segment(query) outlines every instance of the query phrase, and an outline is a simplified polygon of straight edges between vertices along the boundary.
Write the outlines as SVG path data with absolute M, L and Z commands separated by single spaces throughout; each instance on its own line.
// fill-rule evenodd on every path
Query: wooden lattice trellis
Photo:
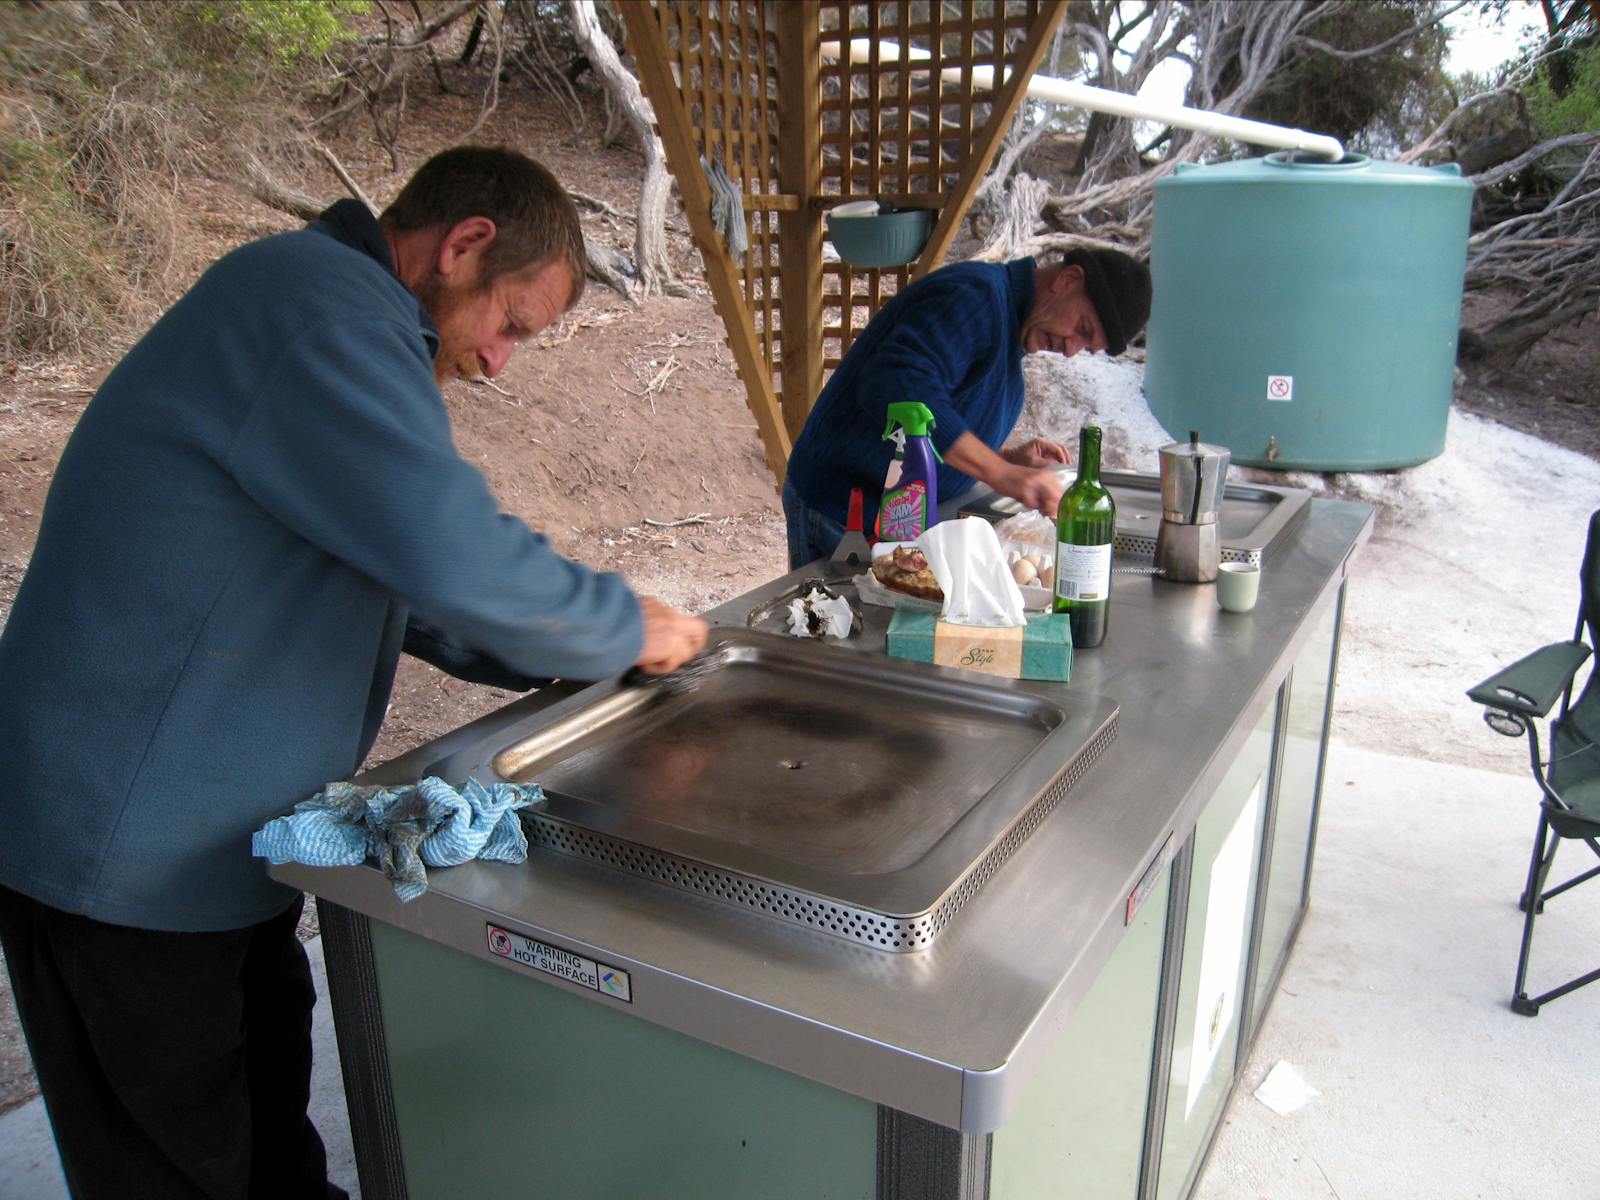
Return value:
M 1067 5 L 1063 0 L 624 0 L 618 6 L 707 277 L 772 468 L 781 481 L 788 453 L 824 380 L 870 317 L 908 281 L 940 265 Z M 824 254 L 824 211 L 849 199 L 873 199 L 938 212 L 932 235 L 916 262 L 900 268 L 860 271 Z M 741 196 L 748 249 L 737 261 L 712 219 L 712 163 L 723 170 Z

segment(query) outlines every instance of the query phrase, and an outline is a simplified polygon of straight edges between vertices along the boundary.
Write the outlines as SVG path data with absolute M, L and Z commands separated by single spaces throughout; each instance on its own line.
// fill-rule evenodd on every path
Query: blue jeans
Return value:
M 791 570 L 831 556 L 844 536 L 843 525 L 805 504 L 790 481 L 786 479 L 781 492 L 781 499 L 786 518 L 789 565 Z

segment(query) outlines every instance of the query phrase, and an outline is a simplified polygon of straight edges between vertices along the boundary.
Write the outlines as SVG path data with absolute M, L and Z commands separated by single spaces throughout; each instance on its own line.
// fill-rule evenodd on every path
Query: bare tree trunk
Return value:
M 634 76 L 624 68 L 615 46 L 602 29 L 593 0 L 569 0 L 568 13 L 574 37 L 609 95 L 625 115 L 645 154 L 645 169 L 640 192 L 635 247 L 640 292 L 644 297 L 658 292 L 680 290 L 675 283 L 666 254 L 665 215 L 670 183 L 664 150 L 654 130 L 654 116 Z
M 1136 7 L 1113 0 L 1087 0 L 1072 7 L 1083 57 L 1097 86 L 1136 94 L 1158 65 L 1173 57 L 1190 63 L 1193 69 L 1185 102 L 1191 107 L 1234 114 L 1242 112 L 1284 64 L 1316 18 L 1338 6 L 1338 0 L 1307 0 L 1303 3 L 1283 3 L 1279 0 L 1246 0 L 1196 5 L 1157 0 Z M 1153 163 L 1142 157 L 1133 137 L 1133 121 L 1109 118 L 1092 119 L 1081 160 L 1081 174 L 1072 192 L 1049 200 L 1044 210 L 1047 223 L 1064 234 L 1090 233 L 1108 225 L 1139 232 L 1134 249 L 1147 249 L 1155 183 L 1180 163 L 1200 161 L 1217 139 L 1193 131 L 1172 130 L 1161 161 Z
M 998 217 L 982 249 L 974 257 L 984 261 L 1001 262 L 1019 256 L 1032 241 L 1032 234 L 1038 223 L 1040 211 L 1050 192 L 1049 182 L 1034 179 L 1025 173 L 1019 171 L 1004 193 L 1000 203 Z
M 256 156 L 246 153 L 243 158 L 245 188 L 251 196 L 275 210 L 284 212 L 307 221 L 315 220 L 326 207 L 326 203 L 294 188 L 275 177 Z
M 1523 298 L 1489 327 L 1480 331 L 1462 330 L 1460 354 L 1463 359 L 1488 366 L 1492 375 L 1510 367 L 1546 334 L 1563 325 L 1581 322 L 1600 308 L 1600 132 L 1554 137 L 1515 160 L 1472 178 L 1480 188 L 1549 155 L 1587 144 L 1592 149 L 1542 209 L 1509 217 L 1470 237 L 1466 282 L 1469 290 L 1512 289 Z

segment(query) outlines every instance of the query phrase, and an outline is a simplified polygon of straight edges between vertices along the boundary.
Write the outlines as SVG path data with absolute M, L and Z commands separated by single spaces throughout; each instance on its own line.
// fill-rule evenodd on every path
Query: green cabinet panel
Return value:
M 1157 1190 L 1158 1200 L 1169 1200 L 1186 1194 L 1232 1084 L 1241 1026 L 1246 1017 L 1244 989 L 1254 915 L 1261 834 L 1269 800 L 1270 771 L 1277 704 L 1268 704 L 1197 823 L 1193 837 L 1193 853 Z
M 1316 814 L 1326 746 L 1324 735 L 1333 694 L 1335 637 L 1338 626 L 1339 603 L 1329 605 L 1297 660 L 1288 687 L 1284 736 L 1277 775 L 1275 816 L 1265 884 L 1259 956 L 1252 1000 L 1251 1029 L 1259 1024 L 1290 951 L 1297 921 L 1306 901 L 1313 822 Z
M 623 1008 L 576 996 L 541 979 L 528 978 L 375 921 L 370 927 L 399 1138 L 409 1194 L 415 1200 L 465 1196 L 477 1200 L 719 1200 L 872 1200 L 876 1193 L 877 1105 L 635 1018 Z
M 1079 1200 L 1135 1200 L 1139 1186 L 1171 872 L 1150 892 L 1108 962 L 991 1143 L 990 1200 L 1038 1200 L 1045 1197 Z

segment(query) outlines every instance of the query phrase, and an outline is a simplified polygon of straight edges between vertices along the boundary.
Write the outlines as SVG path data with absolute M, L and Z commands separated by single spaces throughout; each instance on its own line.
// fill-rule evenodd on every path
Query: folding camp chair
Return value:
M 1534 997 L 1528 997 L 1525 987 L 1534 923 L 1546 901 L 1600 874 L 1598 865 L 1546 891 L 1545 884 L 1561 839 L 1581 840 L 1600 858 L 1600 744 L 1600 672 L 1593 669 L 1576 703 L 1571 698 L 1574 680 L 1600 635 L 1600 510 L 1590 517 L 1586 548 L 1580 572 L 1581 591 L 1577 623 L 1572 639 L 1543 647 L 1487 679 L 1466 694 L 1485 707 L 1484 720 L 1497 732 L 1509 737 L 1528 735 L 1531 769 L 1541 792 L 1540 815 L 1526 883 L 1519 903 L 1525 917 L 1511 1008 L 1520 1015 L 1535 1016 L 1541 1005 L 1600 978 L 1599 968 Z M 1562 701 L 1558 715 L 1548 723 L 1549 759 L 1542 759 L 1536 720 L 1546 719 L 1558 698 Z

